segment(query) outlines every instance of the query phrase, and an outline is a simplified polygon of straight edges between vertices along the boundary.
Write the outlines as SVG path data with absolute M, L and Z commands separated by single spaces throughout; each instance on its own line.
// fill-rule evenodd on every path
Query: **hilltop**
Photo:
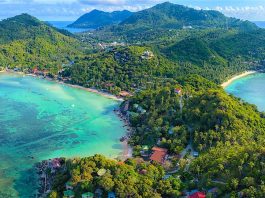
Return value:
M 131 43 L 144 42 L 163 42 L 169 38 L 175 39 L 179 37 L 193 35 L 194 31 L 203 31 L 211 29 L 214 30 L 226 30 L 247 31 L 253 31 L 259 29 L 255 24 L 251 22 L 225 16 L 225 15 L 217 11 L 209 10 L 198 10 L 184 6 L 171 3 L 162 3 L 150 8 L 134 13 L 129 17 L 117 25 L 114 25 L 102 28 L 93 33 L 92 37 L 101 40 L 107 39 L 108 40 L 120 40 Z
M 247 28 L 255 28 L 256 26 L 247 21 L 243 21 L 233 18 L 227 17 L 223 14 L 217 11 L 209 10 L 198 10 L 184 6 L 167 2 L 165 3 L 159 4 L 151 8 L 135 13 L 127 19 L 123 21 L 120 25 L 130 25 L 138 27 L 150 27 L 173 28 L 207 28 L 211 27 L 214 28 L 223 27 L 221 28 L 236 27 L 240 28 L 243 26 L 250 26 Z
M 68 26 L 68 27 L 79 28 L 97 28 L 105 26 L 110 25 L 118 24 L 126 19 L 133 14 L 131 12 L 127 10 L 110 12 L 106 12 L 98 10 L 92 10 L 92 11 L 86 14 L 85 14 L 79 18 L 73 23 L 69 25 Z

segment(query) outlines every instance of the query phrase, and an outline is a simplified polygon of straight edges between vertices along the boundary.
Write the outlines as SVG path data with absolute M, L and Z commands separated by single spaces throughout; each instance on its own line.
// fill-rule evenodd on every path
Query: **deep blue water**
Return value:
M 59 29 L 63 29 L 68 31 L 72 33 L 78 33 L 88 31 L 93 29 L 74 28 L 70 28 L 66 26 L 70 24 L 74 22 L 72 21 L 48 21 L 48 23 L 55 27 Z

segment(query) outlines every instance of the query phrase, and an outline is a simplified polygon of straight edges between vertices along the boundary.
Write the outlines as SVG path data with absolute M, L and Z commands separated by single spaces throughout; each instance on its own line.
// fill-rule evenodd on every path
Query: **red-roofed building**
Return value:
M 182 90 L 180 88 L 176 88 L 175 91 L 175 93 L 180 94 L 181 94 Z
M 122 97 L 128 97 L 132 96 L 132 94 L 126 91 L 122 91 L 118 94 Z
M 196 192 L 191 195 L 189 195 L 189 198 L 206 198 L 206 194 L 202 192 Z
M 154 147 L 152 149 L 153 152 L 150 158 L 151 161 L 154 161 L 161 164 L 165 164 L 164 163 L 166 159 L 167 153 L 167 149 L 164 148 Z

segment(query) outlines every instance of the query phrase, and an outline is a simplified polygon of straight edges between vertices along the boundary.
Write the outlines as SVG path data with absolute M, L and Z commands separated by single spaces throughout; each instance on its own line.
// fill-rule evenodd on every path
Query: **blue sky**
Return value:
M 107 11 L 120 10 L 127 9 L 132 11 L 136 11 L 150 7 L 158 3 L 163 2 L 167 0 L 96 0 L 0 0 L 0 19 L 2 19 L 16 15 L 22 13 L 28 13 L 39 18 L 43 20 L 58 20 L 73 21 L 81 15 L 94 9 L 98 9 Z M 184 5 L 192 7 L 199 9 L 212 9 L 220 11 L 227 15 L 243 19 L 254 21 L 265 21 L 265 0 L 169 0 L 170 2 Z

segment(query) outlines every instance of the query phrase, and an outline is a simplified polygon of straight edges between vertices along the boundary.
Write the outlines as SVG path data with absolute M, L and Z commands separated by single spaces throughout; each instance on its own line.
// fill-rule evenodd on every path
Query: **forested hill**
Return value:
M 22 67 L 23 69 L 30 68 L 38 66 L 40 68 L 47 69 L 56 74 L 59 68 L 63 63 L 67 63 L 73 59 L 76 55 L 80 54 L 80 45 L 79 41 L 74 38 L 69 36 L 68 37 L 69 33 L 65 34 L 50 26 L 27 14 L 23 14 L 7 19 L 0 22 L 0 61 L 2 67 Z
M 92 10 L 92 11 L 86 14 L 85 14 L 79 18 L 73 23 L 69 25 L 69 27 L 80 28 L 96 28 L 104 26 L 109 25 L 117 24 L 123 21 L 133 14 L 131 12 L 127 10 L 110 12 L 106 12 L 98 10 Z
M 189 28 L 196 27 L 203 28 L 207 27 L 216 28 L 221 28 L 219 27 L 227 28 L 231 27 L 234 28 L 255 29 L 256 25 L 252 23 L 246 21 L 242 21 L 238 19 L 232 18 L 227 17 L 221 13 L 217 11 L 209 10 L 198 10 L 180 5 L 170 3 L 166 1 L 166 3 L 159 4 L 149 9 L 144 10 L 136 13 L 121 23 L 120 25 L 131 25 L 137 27 L 141 26 L 142 27 L 149 27 L 174 28 Z
M 220 31 L 224 36 L 226 33 L 222 31 L 249 32 L 260 29 L 255 24 L 251 22 L 225 16 L 225 15 L 217 11 L 209 10 L 199 10 L 171 3 L 162 3 L 150 8 L 134 13 L 129 17 L 119 24 L 100 28 L 92 34 L 87 35 L 84 32 L 84 36 L 89 40 L 114 41 L 121 41 L 135 44 L 144 43 L 160 43 L 165 44 L 165 41 L 173 42 L 188 37 L 193 37 L 197 34 L 199 35 L 204 31 Z

